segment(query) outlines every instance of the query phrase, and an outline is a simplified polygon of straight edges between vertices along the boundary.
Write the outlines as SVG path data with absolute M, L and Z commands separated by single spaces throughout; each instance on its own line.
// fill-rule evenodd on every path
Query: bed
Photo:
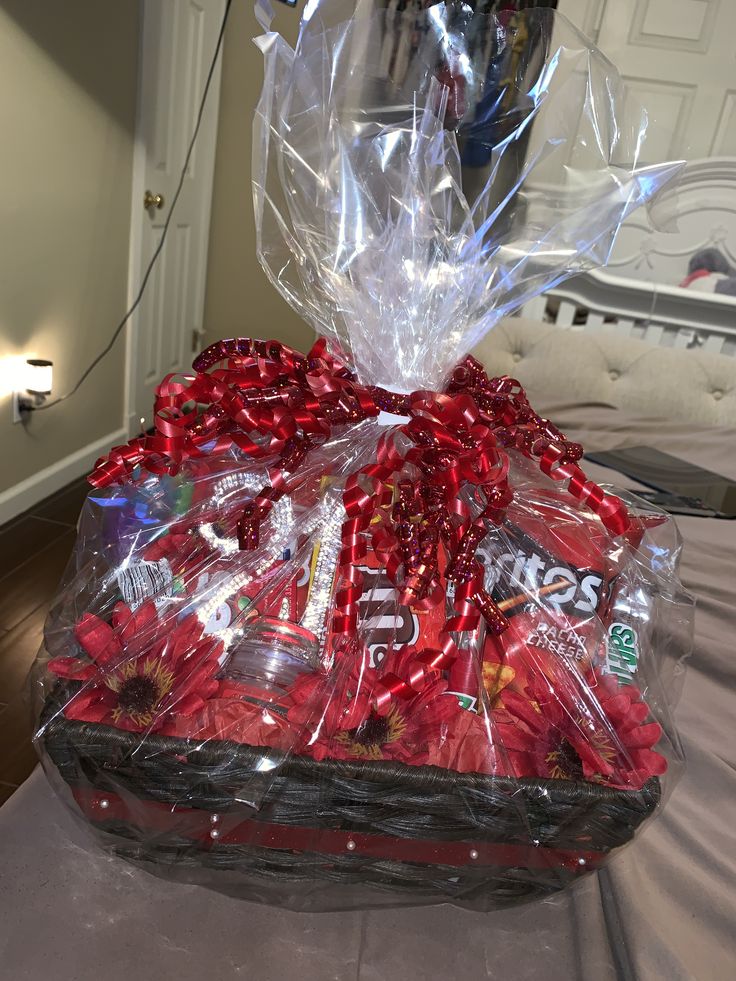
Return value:
M 554 324 L 509 316 L 501 321 L 476 348 L 474 353 L 494 375 L 506 374 L 518 379 L 535 400 L 542 398 L 564 398 L 572 403 L 599 403 L 630 411 L 637 415 L 712 426 L 736 427 L 736 358 L 697 349 L 689 350 L 659 347 L 630 336 L 608 324 L 580 333 L 577 329 L 560 331 Z
M 598 331 L 602 326 L 661 347 L 698 348 L 707 352 L 736 357 L 736 297 L 722 293 L 705 291 L 707 284 L 695 277 L 686 289 L 678 285 L 687 279 L 690 259 L 707 249 L 720 254 L 736 274 L 736 158 L 715 158 L 688 162 L 678 182 L 663 194 L 656 211 L 668 230 L 655 230 L 643 208 L 633 214 L 620 230 L 607 269 L 583 274 L 525 304 L 523 316 L 575 331 Z

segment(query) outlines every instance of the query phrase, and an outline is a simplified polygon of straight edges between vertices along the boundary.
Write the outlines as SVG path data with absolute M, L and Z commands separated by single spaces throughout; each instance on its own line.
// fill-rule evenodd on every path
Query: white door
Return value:
M 654 162 L 670 159 L 695 159 L 707 157 L 736 155 L 736 77 L 734 57 L 734 39 L 736 35 L 736 0 L 559 0 L 558 9 L 590 36 L 618 68 L 634 98 L 645 107 L 654 123 L 642 155 L 644 160 Z
M 196 120 L 209 67 L 215 51 L 225 9 L 225 0 L 143 0 L 141 59 L 133 193 L 129 298 L 134 300 L 151 257 L 159 243 L 176 190 Z M 155 387 L 165 374 L 191 368 L 192 354 L 200 347 L 206 276 L 207 254 L 219 102 L 221 53 L 210 86 L 206 108 L 191 160 L 161 253 L 156 261 L 140 305 L 130 324 L 127 391 L 129 435 L 151 425 Z M 157 203 L 146 206 L 143 199 L 147 191 Z

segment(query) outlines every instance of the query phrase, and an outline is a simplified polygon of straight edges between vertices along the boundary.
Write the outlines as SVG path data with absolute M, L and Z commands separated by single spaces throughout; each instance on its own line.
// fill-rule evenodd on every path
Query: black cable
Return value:
M 89 375 L 104 357 L 110 352 L 121 332 L 140 303 L 155 263 L 162 250 L 177 202 L 182 190 L 187 171 L 201 124 L 212 79 L 222 45 L 226 25 L 231 6 L 233 0 L 227 0 L 224 14 L 213 57 L 206 79 L 194 129 L 188 148 L 178 184 L 164 224 L 160 240 L 147 266 L 135 299 L 115 329 L 109 342 L 105 348 L 92 362 L 83 373 L 75 385 L 67 394 L 41 406 L 29 407 L 30 411 L 42 411 L 58 405 L 75 394 Z

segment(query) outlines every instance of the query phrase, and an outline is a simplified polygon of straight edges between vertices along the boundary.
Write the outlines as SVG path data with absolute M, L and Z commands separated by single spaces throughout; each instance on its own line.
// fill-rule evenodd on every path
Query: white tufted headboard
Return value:
M 596 331 L 602 326 L 662 347 L 699 348 L 736 357 L 736 298 L 684 289 L 678 287 L 687 274 L 689 257 L 706 247 L 716 247 L 736 267 L 736 158 L 717 158 L 690 162 L 670 189 L 665 189 L 655 208 L 659 220 L 672 230 L 661 231 L 654 228 L 645 209 L 638 209 L 622 227 L 605 271 L 594 271 L 577 277 L 525 305 L 523 315 L 577 330 Z
M 677 287 L 688 273 L 688 260 L 694 253 L 711 246 L 718 248 L 732 265 L 736 267 L 736 158 L 714 158 L 689 162 L 670 188 L 665 187 L 656 205 L 656 212 L 664 222 L 670 220 L 676 223 L 671 230 L 654 229 L 645 208 L 634 212 L 621 228 L 607 267 L 609 275 Z
M 582 403 L 605 403 L 629 410 L 635 415 L 665 418 L 685 422 L 736 427 L 736 359 L 697 351 L 665 350 L 603 329 L 593 334 L 562 331 L 553 326 L 513 316 L 504 320 L 492 330 L 474 352 L 492 375 L 507 374 L 518 379 L 527 389 L 532 405 L 536 393 Z

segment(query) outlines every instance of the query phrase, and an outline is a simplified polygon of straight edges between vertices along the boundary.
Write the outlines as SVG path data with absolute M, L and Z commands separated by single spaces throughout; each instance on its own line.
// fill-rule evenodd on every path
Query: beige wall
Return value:
M 0 416 L 0 492 L 121 427 L 123 414 L 124 337 L 71 400 L 32 417 L 28 428 L 12 424 L 9 392 L 13 384 L 13 356 L 39 356 L 53 359 L 55 395 L 67 391 L 93 356 L 103 348 L 126 306 L 133 131 L 137 84 L 138 0 L 4 0 L 0 9 Z
M 251 2 L 233 4 L 225 40 L 221 90 L 220 113 L 210 234 L 204 325 L 206 331 L 205 344 L 228 336 L 255 336 L 280 339 L 300 349 L 309 346 L 313 337 L 312 331 L 291 309 L 267 280 L 256 258 L 251 185 L 251 124 L 262 81 L 262 56 L 251 40 L 261 31 L 253 15 Z M 275 27 L 293 44 L 296 36 L 299 13 L 276 3 Z

